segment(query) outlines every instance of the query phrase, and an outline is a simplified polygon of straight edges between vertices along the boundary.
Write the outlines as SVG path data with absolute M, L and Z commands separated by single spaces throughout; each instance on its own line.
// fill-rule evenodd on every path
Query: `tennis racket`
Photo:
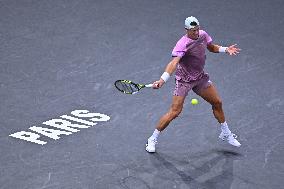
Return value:
M 122 92 L 126 94 L 134 94 L 139 93 L 137 92 L 143 88 L 152 88 L 153 84 L 138 84 L 133 82 L 129 80 L 116 80 L 114 84 L 117 89 Z

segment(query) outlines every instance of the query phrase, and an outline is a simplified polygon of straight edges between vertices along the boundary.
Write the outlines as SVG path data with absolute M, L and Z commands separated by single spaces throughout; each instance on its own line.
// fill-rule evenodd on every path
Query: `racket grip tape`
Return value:
M 148 84 L 144 86 L 147 88 L 152 88 L 153 86 L 153 84 Z

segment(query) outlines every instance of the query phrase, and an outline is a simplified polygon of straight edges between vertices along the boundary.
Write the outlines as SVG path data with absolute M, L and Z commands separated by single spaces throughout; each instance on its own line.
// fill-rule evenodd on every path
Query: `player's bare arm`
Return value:
M 162 87 L 164 83 L 165 83 L 167 79 L 164 78 L 166 74 L 166 77 L 168 77 L 173 74 L 173 73 L 176 69 L 179 62 L 181 58 L 182 57 L 173 57 L 173 58 L 168 64 L 166 67 L 164 74 L 163 74 L 159 80 L 154 82 L 153 84 L 153 88 L 157 89 Z
M 215 53 L 224 52 L 229 54 L 230 55 L 236 55 L 240 52 L 241 48 L 240 50 L 237 46 L 237 44 L 232 45 L 228 47 L 223 47 L 219 45 L 213 44 L 212 43 L 207 45 L 207 49 L 211 52 Z

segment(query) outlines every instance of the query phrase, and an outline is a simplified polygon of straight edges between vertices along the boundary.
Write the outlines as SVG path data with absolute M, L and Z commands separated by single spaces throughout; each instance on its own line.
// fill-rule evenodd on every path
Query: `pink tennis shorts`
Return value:
M 176 96 L 187 96 L 189 92 L 191 89 L 197 94 L 199 94 L 202 89 L 209 87 L 212 83 L 209 79 L 209 75 L 207 74 L 205 74 L 198 80 L 187 82 L 185 82 L 180 80 L 176 80 L 176 84 L 174 92 L 175 97 Z

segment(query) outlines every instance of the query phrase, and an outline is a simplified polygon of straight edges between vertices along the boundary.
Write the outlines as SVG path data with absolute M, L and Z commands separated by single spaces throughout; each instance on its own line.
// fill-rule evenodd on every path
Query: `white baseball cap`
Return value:
M 197 20 L 198 19 L 192 16 L 188 17 L 185 19 L 185 28 L 187 29 L 191 29 L 197 26 L 198 24 L 199 26 L 199 21 Z

